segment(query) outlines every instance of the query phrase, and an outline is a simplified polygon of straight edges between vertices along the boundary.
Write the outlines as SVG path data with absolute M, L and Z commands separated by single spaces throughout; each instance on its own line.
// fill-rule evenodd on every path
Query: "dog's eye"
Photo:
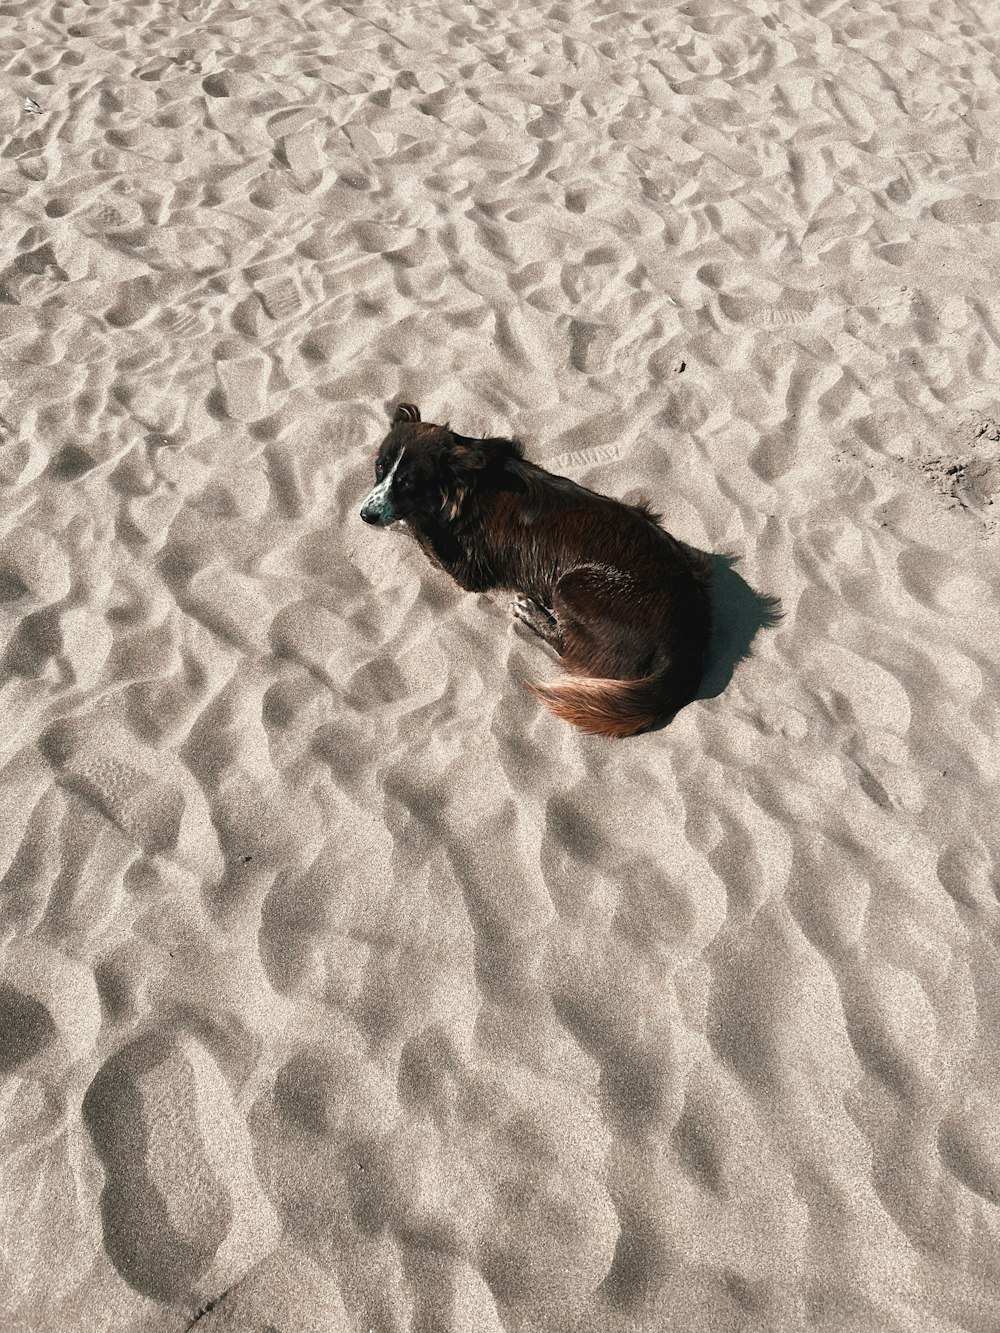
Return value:
M 381 481 L 384 475 L 385 471 L 384 463 L 381 459 L 377 459 L 375 466 L 375 476 L 377 481 Z

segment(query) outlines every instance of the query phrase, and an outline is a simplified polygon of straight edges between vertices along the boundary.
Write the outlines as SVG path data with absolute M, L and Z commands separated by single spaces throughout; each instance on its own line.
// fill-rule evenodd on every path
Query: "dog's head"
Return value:
M 385 527 L 399 520 L 437 517 L 439 521 L 452 521 L 459 515 L 464 499 L 491 461 L 481 442 L 456 435 L 449 427 L 422 422 L 417 406 L 404 403 L 395 409 L 390 430 L 377 452 L 375 466 L 375 484 L 362 505 L 360 517 L 368 523 Z

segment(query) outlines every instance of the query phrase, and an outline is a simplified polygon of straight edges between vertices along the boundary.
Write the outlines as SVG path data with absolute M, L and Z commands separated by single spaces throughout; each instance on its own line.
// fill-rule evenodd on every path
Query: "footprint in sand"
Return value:
M 150 1034 L 134 1040 L 105 1062 L 92 1081 L 83 1100 L 83 1117 L 106 1175 L 100 1202 L 105 1248 L 120 1273 L 137 1291 L 163 1301 L 191 1300 L 223 1290 L 274 1247 L 279 1228 L 276 1214 L 257 1182 L 245 1123 L 234 1110 L 223 1074 L 208 1051 L 193 1038 Z
M 546 462 L 546 467 L 550 470 L 558 473 L 616 461 L 626 452 L 627 446 L 619 441 L 605 445 L 599 445 L 564 453 Z
M 191 310 L 180 307 L 171 307 L 156 318 L 156 325 L 165 329 L 169 333 L 181 339 L 186 339 L 206 331 L 206 327 L 203 323 L 199 314 Z
M 817 297 L 811 293 L 788 290 L 778 302 L 771 304 L 764 304 L 751 297 L 719 294 L 719 307 L 726 317 L 736 323 L 759 329 L 777 329 L 803 324 L 812 318 L 818 306 Z
M 59 785 L 84 797 L 149 855 L 166 854 L 213 877 L 218 867 L 218 844 L 211 827 L 205 797 L 185 767 L 177 759 L 167 760 L 142 744 L 130 730 L 111 720 L 72 719 L 54 724 L 43 735 L 39 744 L 57 776 Z
M 216 369 L 225 415 L 233 420 L 246 423 L 258 420 L 267 413 L 267 386 L 270 364 L 266 358 L 257 354 L 217 362 Z
M 61 775 L 62 784 L 91 800 L 109 819 L 133 837 L 147 853 L 163 852 L 176 847 L 184 810 L 183 794 L 111 755 L 67 764 Z
M 279 321 L 290 318 L 299 313 L 303 304 L 302 296 L 293 279 L 284 277 L 261 280 L 255 287 L 267 314 L 272 320 Z

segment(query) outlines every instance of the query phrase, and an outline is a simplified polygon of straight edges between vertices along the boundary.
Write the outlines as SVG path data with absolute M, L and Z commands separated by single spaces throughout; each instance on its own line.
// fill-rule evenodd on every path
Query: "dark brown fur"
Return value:
M 361 511 L 370 522 L 405 520 L 424 552 L 463 588 L 477 592 L 503 588 L 520 594 L 513 606 L 515 615 L 554 647 L 573 676 L 551 684 L 527 686 L 551 711 L 584 731 L 608 737 L 631 736 L 667 721 L 696 695 L 703 671 L 710 628 L 710 559 L 669 536 L 645 502 L 630 505 L 594 492 L 525 460 L 521 444 L 507 439 L 475 439 L 459 435 L 447 427 L 421 422 L 416 407 L 402 403 L 379 450 L 376 475 L 380 482 Z M 381 480 L 401 456 L 389 483 Z

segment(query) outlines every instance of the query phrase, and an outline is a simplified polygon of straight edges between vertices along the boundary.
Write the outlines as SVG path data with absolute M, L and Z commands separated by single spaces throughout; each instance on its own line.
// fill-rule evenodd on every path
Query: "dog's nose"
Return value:
M 360 511 L 360 516 L 365 523 L 373 524 L 378 522 L 378 517 L 376 513 L 365 508 Z

